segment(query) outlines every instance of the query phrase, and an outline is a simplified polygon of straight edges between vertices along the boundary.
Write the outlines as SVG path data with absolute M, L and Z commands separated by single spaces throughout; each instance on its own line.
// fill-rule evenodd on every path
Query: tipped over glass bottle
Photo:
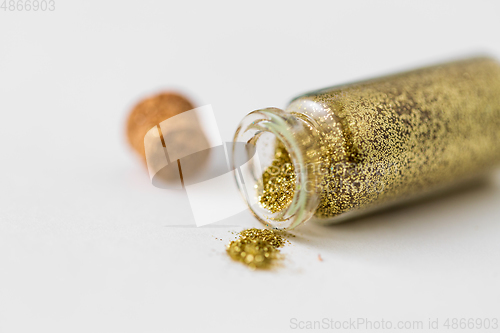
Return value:
M 292 229 L 310 219 L 326 223 L 334 223 L 390 205 L 419 197 L 466 182 L 473 182 L 500 165 L 500 64 L 494 59 L 482 57 L 463 60 L 366 81 L 318 90 L 295 98 L 285 109 L 269 108 L 253 111 L 243 119 L 235 134 L 234 141 L 246 143 L 249 162 L 240 168 L 234 168 L 237 184 L 253 214 L 267 226 L 279 229 Z M 234 157 L 242 152 L 233 152 Z

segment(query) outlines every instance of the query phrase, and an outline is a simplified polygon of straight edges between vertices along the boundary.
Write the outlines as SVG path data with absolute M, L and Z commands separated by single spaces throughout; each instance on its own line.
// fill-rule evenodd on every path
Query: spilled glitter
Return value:
M 284 258 L 279 249 L 290 243 L 284 236 L 294 236 L 287 233 L 275 230 L 251 228 L 242 231 L 238 234 L 239 238 L 230 242 L 226 248 L 226 252 L 233 260 L 238 261 L 246 265 L 252 269 L 269 269 L 277 262 Z

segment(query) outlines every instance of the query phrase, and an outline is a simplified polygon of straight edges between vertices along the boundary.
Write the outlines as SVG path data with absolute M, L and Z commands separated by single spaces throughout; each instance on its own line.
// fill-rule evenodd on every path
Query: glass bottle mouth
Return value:
M 233 145 L 232 161 L 235 179 L 240 192 L 254 216 L 266 226 L 276 229 L 292 229 L 311 218 L 319 202 L 316 190 L 316 184 L 310 167 L 308 167 L 307 155 L 305 151 L 304 141 L 311 142 L 310 134 L 306 123 L 293 115 L 276 108 L 268 108 L 250 112 L 241 122 L 235 134 L 234 141 L 244 143 L 244 145 Z M 283 146 L 288 153 L 295 173 L 295 183 L 290 192 L 291 199 L 276 209 L 271 210 L 263 206 L 261 199 L 263 187 L 264 172 L 273 164 L 277 144 Z M 249 162 L 243 163 L 237 163 L 242 160 Z M 242 165 L 236 169 L 235 165 Z

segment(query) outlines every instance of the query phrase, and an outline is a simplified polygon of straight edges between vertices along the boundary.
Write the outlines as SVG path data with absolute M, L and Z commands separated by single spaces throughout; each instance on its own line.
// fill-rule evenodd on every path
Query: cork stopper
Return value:
M 145 159 L 144 137 L 149 130 L 163 121 L 188 110 L 194 109 L 193 104 L 182 95 L 172 92 L 163 92 L 140 101 L 133 109 L 129 115 L 127 123 L 127 136 L 130 144 L 137 153 Z
M 198 118 L 194 112 L 185 117 L 169 119 L 184 112 L 194 109 L 194 105 L 186 98 L 178 93 L 170 92 L 163 92 L 140 101 L 131 111 L 128 118 L 126 132 L 128 140 L 133 149 L 141 156 L 145 163 L 153 157 L 165 154 L 169 155 L 169 166 L 156 173 L 165 181 L 173 181 L 179 177 L 180 165 L 177 167 L 178 156 L 183 156 L 209 147 L 207 139 Z M 209 149 L 205 149 L 183 166 L 183 170 L 191 174 L 202 167 L 207 158 Z M 145 149 L 145 136 L 151 129 L 157 127 L 164 148 L 155 146 L 149 147 L 147 157 Z M 161 123 L 169 128 L 168 132 L 162 133 Z

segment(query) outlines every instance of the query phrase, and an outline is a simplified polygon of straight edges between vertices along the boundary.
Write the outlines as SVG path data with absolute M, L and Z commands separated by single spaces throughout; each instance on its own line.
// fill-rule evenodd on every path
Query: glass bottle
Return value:
M 245 116 L 235 134 L 234 141 L 247 143 L 245 151 L 233 151 L 233 165 L 242 163 L 234 162 L 244 154 L 249 162 L 239 168 L 234 168 L 237 185 L 253 214 L 267 226 L 280 229 L 291 229 L 310 219 L 324 223 L 340 222 L 355 216 L 451 187 L 461 183 L 474 181 L 500 164 L 500 64 L 494 59 L 482 57 L 452 62 L 376 79 L 319 90 L 294 98 L 285 109 L 269 108 L 254 111 Z

